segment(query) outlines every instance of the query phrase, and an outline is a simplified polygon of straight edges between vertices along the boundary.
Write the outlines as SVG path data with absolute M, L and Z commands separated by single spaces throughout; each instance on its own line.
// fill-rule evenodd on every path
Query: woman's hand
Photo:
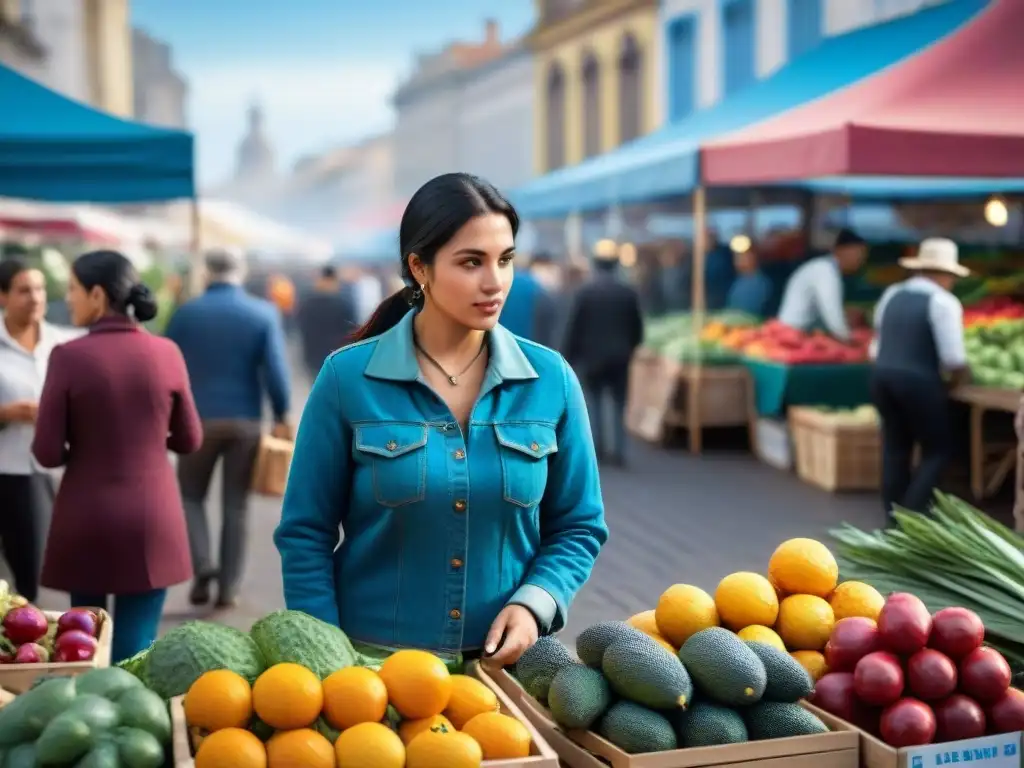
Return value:
M 537 622 L 532 612 L 523 606 L 513 604 L 505 607 L 495 619 L 487 636 L 484 647 L 485 655 L 483 662 L 490 666 L 502 667 L 514 664 L 524 652 L 536 643 L 539 633 Z

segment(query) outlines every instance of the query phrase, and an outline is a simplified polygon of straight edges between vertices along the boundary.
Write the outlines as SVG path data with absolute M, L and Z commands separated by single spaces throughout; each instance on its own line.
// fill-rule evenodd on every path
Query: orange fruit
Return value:
M 388 694 L 385 684 L 378 674 L 372 670 L 361 667 L 347 667 L 334 672 L 323 681 L 324 700 L 323 705 L 323 713 L 328 723 L 336 729 L 343 730 L 363 722 L 380 722 L 385 716 L 388 703 Z
M 827 664 L 824 655 L 818 651 L 794 651 L 789 654 L 800 664 L 801 664 L 810 675 L 813 681 L 817 682 L 822 676 L 828 672 Z
M 405 768 L 407 764 L 406 759 L 406 749 L 398 735 L 388 727 L 380 723 L 361 723 L 343 731 L 335 743 L 335 754 L 338 768 Z
M 748 642 L 757 642 L 766 644 L 774 647 L 781 651 L 786 652 L 787 650 L 782 640 L 776 632 L 771 628 L 760 625 L 750 625 L 737 632 L 737 636 L 741 639 Z
M 196 752 L 194 763 L 196 768 L 268 768 L 268 760 L 265 746 L 255 735 L 243 729 L 237 728 L 225 728 L 211 734 L 203 740 Z
M 187 724 L 211 732 L 227 728 L 245 728 L 253 715 L 253 697 L 252 690 L 247 680 L 231 670 L 224 669 L 205 672 L 190 686 L 183 703 Z
M 405 720 L 400 723 L 398 729 L 398 733 L 404 744 L 408 745 L 414 738 L 424 731 L 435 728 L 444 732 L 452 732 L 457 730 L 451 722 L 443 715 L 435 715 L 430 717 L 413 720 Z
M 873 587 L 863 582 L 847 581 L 838 585 L 829 598 L 829 602 L 837 622 L 845 618 L 854 617 L 865 617 L 877 622 L 879 616 L 886 599 Z
M 405 768 L 479 768 L 483 760 L 482 748 L 476 740 L 467 734 L 458 732 L 446 733 L 431 728 L 414 738 L 407 748 Z
M 322 734 L 310 729 L 299 729 L 278 732 L 265 744 L 268 760 L 268 768 L 335 768 L 336 758 L 333 745 Z
M 524 758 L 529 756 L 532 739 L 526 726 L 518 720 L 507 715 L 495 712 L 488 712 L 476 716 L 467 723 L 462 732 L 472 737 L 480 744 L 485 760 L 494 760 Z
M 452 688 L 448 704 L 443 713 L 457 730 L 462 730 L 471 719 L 482 713 L 499 711 L 498 699 L 492 690 L 480 681 L 467 675 L 451 675 Z
M 675 656 L 677 650 L 661 633 L 658 627 L 656 619 L 656 611 L 652 609 L 641 613 L 636 614 L 628 619 L 627 623 L 650 637 Z
M 277 730 L 290 730 L 306 728 L 315 722 L 319 716 L 324 702 L 324 692 L 321 682 L 315 673 L 300 665 L 291 663 L 280 663 L 269 668 L 258 677 L 253 687 L 253 703 L 256 714 L 268 725 Z
M 827 598 L 837 586 L 839 572 L 837 562 L 828 548 L 820 542 L 805 538 L 795 538 L 784 542 L 776 549 L 769 561 L 769 573 L 772 583 L 787 594 L 804 594 Z
M 715 592 L 715 604 L 722 624 L 736 631 L 751 625 L 759 625 L 771 627 L 775 624 L 779 611 L 779 602 L 775 589 L 767 578 L 759 574 L 750 572 L 739 572 L 728 575 L 721 580 Z
M 692 635 L 701 630 L 719 625 L 719 617 L 714 600 L 704 590 L 691 585 L 677 584 L 670 587 L 660 596 L 655 612 L 656 624 L 661 636 L 673 646 L 678 648 Z
M 404 719 L 419 719 L 442 713 L 448 705 L 452 690 L 451 676 L 444 662 L 435 655 L 419 650 L 406 649 L 398 651 L 385 660 L 379 673 L 386 686 L 390 702 Z
M 805 594 L 794 594 L 784 599 L 780 606 L 776 630 L 790 651 L 803 650 L 822 651 L 828 641 L 835 623 L 834 615 L 831 606 L 821 597 Z

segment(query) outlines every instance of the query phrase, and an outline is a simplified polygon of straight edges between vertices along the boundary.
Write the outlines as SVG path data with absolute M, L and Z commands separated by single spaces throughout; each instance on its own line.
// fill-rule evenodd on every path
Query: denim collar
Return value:
M 377 345 L 364 371 L 365 375 L 374 378 L 397 381 L 414 381 L 422 379 L 413 340 L 413 322 L 416 312 L 410 310 L 397 325 L 377 338 Z M 515 336 L 501 325 L 496 325 L 489 335 L 490 358 L 483 388 L 484 392 L 506 381 L 520 381 L 538 378 L 538 374 L 523 352 Z

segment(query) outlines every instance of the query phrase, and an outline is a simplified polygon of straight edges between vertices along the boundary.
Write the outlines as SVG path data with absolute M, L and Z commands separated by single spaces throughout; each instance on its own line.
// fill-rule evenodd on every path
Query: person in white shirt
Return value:
M 882 501 L 886 515 L 890 515 L 894 505 L 925 513 L 942 474 L 955 449 L 949 413 L 949 389 L 969 379 L 964 340 L 963 307 L 950 290 L 958 279 L 967 276 L 970 271 L 959 263 L 957 245 L 951 240 L 935 237 L 922 242 L 915 257 L 901 259 L 899 265 L 913 272 L 911 277 L 885 290 L 874 312 L 877 348 L 871 386 L 872 398 L 882 420 Z M 912 463 L 915 444 L 921 447 L 920 462 L 915 470 Z
M 47 304 L 46 281 L 42 271 L 17 258 L 0 261 L 0 372 L 0 495 L 3 511 L 0 515 L 0 541 L 18 593 L 30 601 L 37 598 L 42 554 L 45 543 L 54 491 L 51 478 L 37 465 L 30 452 L 37 410 L 50 354 L 55 346 L 81 333 L 51 325 L 44 320 Z
M 780 322 L 803 331 L 809 331 L 821 326 L 832 336 L 842 341 L 850 341 L 850 331 L 843 304 L 844 300 L 843 276 L 853 274 L 860 270 L 869 254 L 866 241 L 851 229 L 845 228 L 838 233 L 831 254 L 808 260 L 790 275 L 785 289 L 778 316 Z

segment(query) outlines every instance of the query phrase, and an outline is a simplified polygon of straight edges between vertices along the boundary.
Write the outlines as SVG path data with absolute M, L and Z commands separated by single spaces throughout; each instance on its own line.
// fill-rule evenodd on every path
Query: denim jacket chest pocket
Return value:
M 354 449 L 370 467 L 375 498 L 378 504 L 391 508 L 398 507 L 422 501 L 426 494 L 426 448 L 428 433 L 426 425 L 384 423 L 371 425 L 359 425 L 354 428 Z
M 558 450 L 554 425 L 516 423 L 512 424 L 495 424 L 494 428 L 499 448 L 503 480 L 503 497 L 505 501 L 523 508 L 530 508 L 539 504 L 543 497 L 548 479 L 548 457 Z

